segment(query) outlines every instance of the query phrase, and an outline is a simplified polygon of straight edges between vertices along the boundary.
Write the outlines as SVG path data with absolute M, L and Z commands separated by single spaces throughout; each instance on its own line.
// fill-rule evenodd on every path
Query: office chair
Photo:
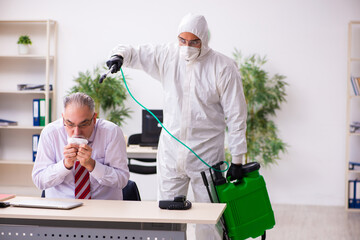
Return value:
M 143 174 L 156 174 L 156 166 L 145 166 L 131 163 L 131 159 L 133 159 L 139 161 L 148 163 L 155 162 L 156 162 L 156 159 L 140 158 L 128 158 L 128 163 L 129 171 L 134 173 Z M 141 134 L 133 134 L 128 138 L 128 142 L 127 144 L 128 146 L 133 144 L 134 145 L 139 145 L 141 142 Z
M 141 201 L 141 199 L 139 191 L 135 182 L 134 181 L 128 180 L 128 182 L 126 186 L 122 189 L 123 196 L 123 200 L 132 201 Z M 45 190 L 43 190 L 41 196 L 41 198 L 45 198 Z
M 141 199 L 139 191 L 135 182 L 130 180 L 129 179 L 127 185 L 123 188 L 122 193 L 123 191 L 123 200 L 132 201 L 141 201 Z

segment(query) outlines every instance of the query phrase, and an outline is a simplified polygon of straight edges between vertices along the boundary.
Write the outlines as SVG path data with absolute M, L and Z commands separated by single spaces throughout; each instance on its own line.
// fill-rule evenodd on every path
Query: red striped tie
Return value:
M 75 164 L 75 198 L 78 199 L 91 199 L 90 189 L 90 185 L 89 172 L 87 171 L 85 167 L 81 166 L 79 161 L 76 161 Z

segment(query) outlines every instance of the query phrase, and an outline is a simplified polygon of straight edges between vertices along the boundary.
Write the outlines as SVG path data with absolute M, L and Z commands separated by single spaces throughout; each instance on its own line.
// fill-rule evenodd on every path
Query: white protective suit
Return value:
M 228 144 L 234 163 L 241 163 L 243 154 L 247 152 L 246 143 L 246 118 L 247 112 L 241 79 L 236 63 L 228 57 L 211 49 L 208 45 L 209 40 L 207 22 L 203 16 L 188 14 L 182 19 L 177 33 L 189 32 L 197 36 L 202 42 L 199 56 L 193 62 L 186 62 L 179 54 L 179 43 L 162 45 L 142 45 L 137 48 L 123 45 L 119 45 L 112 51 L 112 55 L 121 55 L 124 59 L 123 66 L 143 70 L 162 83 L 164 93 L 164 126 L 175 136 L 196 152 L 210 166 L 225 159 L 224 146 L 225 127 L 228 126 Z M 169 200 L 178 195 L 187 195 L 189 182 L 191 182 L 196 202 L 210 202 L 207 192 L 202 180 L 200 172 L 209 168 L 196 157 L 196 156 L 162 130 L 159 142 L 157 161 L 157 169 L 159 181 L 159 200 Z M 215 233 L 210 233 L 216 229 L 213 225 L 196 226 L 197 239 L 222 239 Z

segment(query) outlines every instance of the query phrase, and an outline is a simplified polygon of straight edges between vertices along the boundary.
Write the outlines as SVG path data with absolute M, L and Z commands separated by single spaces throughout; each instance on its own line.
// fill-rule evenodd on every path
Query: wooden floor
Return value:
M 276 224 L 274 228 L 267 231 L 267 240 L 360 240 L 360 211 L 356 212 L 346 211 L 344 207 L 324 206 L 313 206 L 291 205 L 272 205 L 275 216 Z M 194 226 L 190 225 L 188 228 L 187 240 L 195 240 L 194 233 Z M 255 240 L 260 240 L 260 237 Z

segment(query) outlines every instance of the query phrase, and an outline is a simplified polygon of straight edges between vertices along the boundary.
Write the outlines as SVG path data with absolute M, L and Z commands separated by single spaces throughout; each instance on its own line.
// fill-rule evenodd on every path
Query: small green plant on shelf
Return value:
M 17 43 L 18 45 L 18 52 L 20 55 L 24 55 L 29 54 L 30 50 L 30 45 L 33 43 L 28 35 L 23 35 L 21 36 L 20 36 Z
M 120 126 L 121 126 L 125 119 L 130 117 L 130 109 L 125 107 L 125 101 L 127 97 L 127 92 L 123 82 L 122 76 L 119 73 L 115 74 L 109 75 L 102 84 L 99 84 L 99 80 L 101 75 L 100 67 L 96 66 L 93 72 L 88 71 L 84 72 L 79 72 L 79 76 L 74 79 L 76 85 L 72 87 L 68 93 L 71 94 L 71 93 L 82 92 L 92 97 L 95 103 L 95 111 L 100 117 L 100 112 L 102 115 L 106 115 L 106 119 Z M 102 72 L 108 71 L 104 65 Z M 126 79 L 130 79 L 127 76 Z
M 30 45 L 32 44 L 32 42 L 29 36 L 27 35 L 23 35 L 19 37 L 17 44 Z
M 271 77 L 262 68 L 267 61 L 266 57 L 261 57 L 257 53 L 244 58 L 239 50 L 235 50 L 234 55 L 235 61 L 237 62 L 242 79 L 244 93 L 247 105 L 247 129 L 246 133 L 247 147 L 247 152 L 245 156 L 245 163 L 255 161 L 266 167 L 271 164 L 276 164 L 278 159 L 280 158 L 279 154 L 286 151 L 287 145 L 277 136 L 277 127 L 272 119 L 276 114 L 276 110 L 280 109 L 281 103 L 286 101 L 286 97 L 285 88 L 288 84 L 284 81 L 285 76 L 277 74 Z M 227 151 L 226 158 L 227 162 L 231 160 L 231 156 Z

